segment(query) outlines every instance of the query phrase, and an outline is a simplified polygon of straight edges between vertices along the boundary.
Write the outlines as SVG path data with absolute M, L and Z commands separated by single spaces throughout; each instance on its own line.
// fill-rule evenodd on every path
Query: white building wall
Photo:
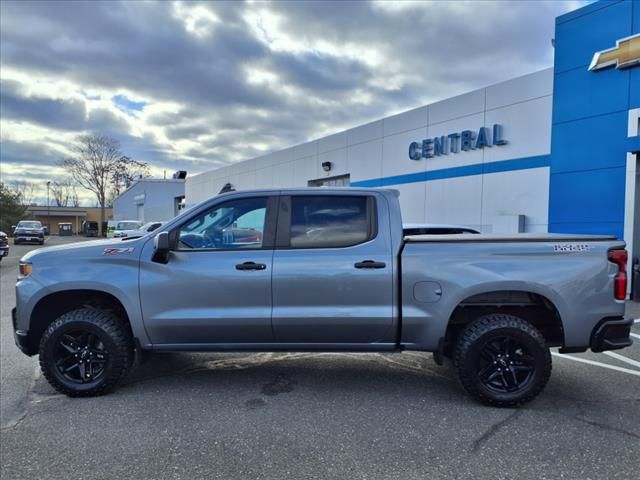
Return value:
M 446 171 L 451 168 L 483 165 L 489 163 L 550 154 L 552 112 L 553 70 L 548 69 L 379 120 L 297 146 L 188 178 L 186 182 L 186 201 L 191 205 L 215 195 L 229 181 L 236 190 L 279 187 L 306 186 L 310 180 L 349 174 L 351 183 L 414 174 L 441 174 L 443 170 L 452 178 L 415 181 L 415 177 L 386 180 L 388 186 L 399 190 L 404 222 L 452 223 L 469 225 L 490 233 L 499 215 L 525 215 L 525 231 L 546 231 L 548 222 L 549 167 L 462 176 L 464 171 Z M 494 123 L 503 125 L 503 136 L 509 144 L 414 161 L 408 158 L 408 149 L 411 142 L 469 129 L 477 132 L 482 125 L 491 128 Z M 326 160 L 333 164 L 330 172 L 323 171 L 321 165 Z
M 166 221 L 171 219 L 175 216 L 176 198 L 184 196 L 185 188 L 185 181 L 177 179 L 144 179 L 139 181 L 124 192 L 114 200 L 113 211 L 115 220 L 139 220 L 143 222 L 154 221 Z

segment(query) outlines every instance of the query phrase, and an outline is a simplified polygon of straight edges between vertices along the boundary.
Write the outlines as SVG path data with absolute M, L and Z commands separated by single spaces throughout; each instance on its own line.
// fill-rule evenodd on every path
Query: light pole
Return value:
M 47 181 L 47 232 L 50 236 L 50 199 L 49 194 L 51 181 Z

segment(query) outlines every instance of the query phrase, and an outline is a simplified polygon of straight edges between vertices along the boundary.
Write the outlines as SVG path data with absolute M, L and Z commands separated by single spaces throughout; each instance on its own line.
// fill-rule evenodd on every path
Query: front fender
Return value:
M 51 251 L 41 255 L 35 255 L 27 259 L 32 262 L 33 270 L 29 277 L 19 279 L 16 286 L 17 302 L 17 320 L 19 328 L 28 330 L 31 317 L 37 304 L 51 294 L 78 290 L 104 292 L 116 298 L 122 305 L 128 316 L 134 336 L 144 345 L 150 344 L 144 327 L 139 296 L 139 258 L 141 250 L 141 243 L 131 242 L 131 247 L 116 254 L 105 254 L 104 244 L 94 244 L 99 248 L 85 248 Z
M 29 313 L 29 319 L 38 303 L 53 294 L 64 292 L 83 290 L 109 294 L 119 301 L 122 305 L 128 317 L 134 337 L 137 338 L 142 345 L 150 345 L 149 338 L 144 327 L 141 308 L 136 285 L 136 290 L 133 295 L 130 290 L 119 288 L 109 283 L 85 280 L 85 281 L 66 282 L 57 284 L 46 289 L 46 294 L 36 296 L 37 300 L 31 303 Z

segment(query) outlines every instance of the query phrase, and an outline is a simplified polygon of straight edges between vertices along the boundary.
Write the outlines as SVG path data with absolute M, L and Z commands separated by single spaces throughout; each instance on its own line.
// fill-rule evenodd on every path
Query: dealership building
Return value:
M 640 2 L 623 0 L 597 2 L 556 18 L 554 67 L 398 114 L 293 147 L 186 178 L 185 193 L 188 206 L 215 195 L 225 188 L 238 190 L 321 185 L 388 187 L 399 190 L 403 217 L 406 223 L 442 223 L 467 225 L 488 233 L 551 232 L 613 234 L 626 240 L 636 262 L 640 253 Z
M 156 221 L 167 221 L 178 215 L 184 206 L 185 193 L 185 183 L 186 171 L 177 171 L 171 179 L 140 178 L 116 198 L 113 203 L 114 220 L 136 220 L 144 223 Z

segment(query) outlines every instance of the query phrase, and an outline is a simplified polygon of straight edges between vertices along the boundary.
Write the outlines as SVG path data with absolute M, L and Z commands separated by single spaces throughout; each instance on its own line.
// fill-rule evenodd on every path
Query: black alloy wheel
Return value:
M 525 387 L 534 376 L 536 366 L 534 357 L 528 353 L 524 344 L 509 335 L 488 340 L 480 350 L 480 359 L 477 369 L 477 377 L 487 389 L 502 393 L 514 392 Z
M 98 396 L 112 390 L 129 371 L 133 363 L 134 346 L 130 328 L 125 322 L 109 311 L 93 308 L 82 308 L 64 314 L 50 324 L 41 338 L 39 350 L 39 361 L 42 372 L 47 381 L 59 392 L 72 397 Z
M 110 361 L 110 356 L 105 344 L 98 335 L 88 330 L 79 329 L 65 333 L 60 337 L 53 353 L 53 359 L 58 373 L 71 382 L 82 384 L 96 381 L 105 373 Z
M 528 322 L 516 316 L 505 314 L 489 314 L 480 317 L 466 326 L 459 337 L 455 348 L 454 361 L 461 384 L 469 394 L 482 403 L 499 407 L 515 407 L 532 400 L 544 389 L 550 377 L 552 364 L 550 351 L 542 334 Z

